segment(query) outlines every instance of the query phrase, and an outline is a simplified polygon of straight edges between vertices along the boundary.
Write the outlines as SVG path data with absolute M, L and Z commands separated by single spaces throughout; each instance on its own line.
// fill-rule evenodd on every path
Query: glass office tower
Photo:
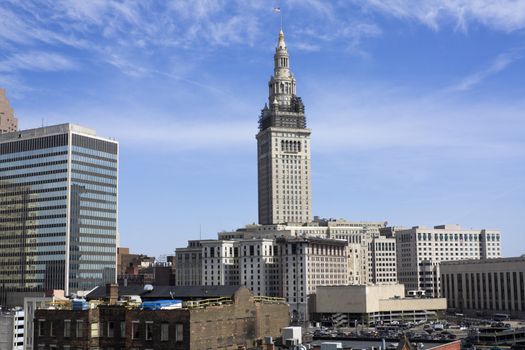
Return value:
M 0 288 L 4 293 L 17 292 L 33 292 L 62 289 L 68 294 L 81 290 L 87 290 L 104 283 L 116 283 L 117 209 L 118 143 L 110 139 L 97 137 L 94 130 L 71 124 L 63 124 L 0 135 Z

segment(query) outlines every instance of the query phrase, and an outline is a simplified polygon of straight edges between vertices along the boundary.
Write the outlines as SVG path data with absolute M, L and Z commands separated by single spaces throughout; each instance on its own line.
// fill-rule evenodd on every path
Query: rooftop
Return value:
M 176 299 L 186 300 L 191 299 L 196 299 L 226 297 L 230 297 L 236 293 L 243 286 L 154 286 L 152 291 L 146 291 L 142 285 L 131 285 L 129 286 L 119 286 L 118 291 L 119 297 L 126 296 L 140 296 L 142 300 Z M 97 287 L 85 297 L 89 300 L 108 298 L 106 286 L 102 285 Z
M 36 137 L 48 136 L 58 134 L 63 134 L 68 132 L 72 132 L 86 135 L 90 136 L 95 137 L 97 136 L 96 131 L 93 129 L 78 125 L 69 123 L 64 123 L 66 124 L 61 124 L 37 128 L 29 129 L 13 132 L 8 133 L 0 134 L 0 142 L 4 142 L 17 140 L 24 139 L 30 139 Z
M 525 264 L 525 256 L 520 256 L 522 257 L 510 257 L 502 258 L 480 259 L 470 259 L 451 261 L 444 261 L 439 264 L 443 265 L 455 265 L 478 264 L 486 264 L 503 263 L 520 262 L 524 262 Z

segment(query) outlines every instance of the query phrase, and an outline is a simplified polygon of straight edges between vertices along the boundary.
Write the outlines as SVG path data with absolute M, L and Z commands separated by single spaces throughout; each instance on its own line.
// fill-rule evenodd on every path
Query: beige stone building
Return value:
M 203 284 L 202 277 L 202 240 L 192 240 L 188 242 L 188 247 L 176 248 L 176 266 L 177 264 L 175 283 L 178 286 L 190 286 L 201 285 Z
M 295 321 L 306 321 L 308 316 L 307 307 L 308 295 L 315 292 L 317 285 L 344 285 L 348 283 L 347 242 L 342 240 L 298 237 L 280 237 L 274 239 L 264 238 L 216 240 L 190 241 L 192 247 L 177 249 L 177 278 L 176 282 L 177 286 L 194 285 L 215 286 L 228 285 L 232 286 L 241 285 L 246 286 L 256 295 L 284 297 L 290 305 L 290 312 Z M 200 256 L 200 260 L 188 264 L 191 255 Z M 201 272 L 200 279 L 196 274 L 197 270 Z M 200 248 L 200 254 L 195 248 Z
M 449 308 L 467 313 L 506 314 L 514 316 L 525 316 L 525 257 L 517 257 L 515 258 L 508 258 L 468 260 L 445 262 L 441 264 L 442 295 L 447 298 Z
M 368 259 L 367 263 L 368 275 L 368 283 L 375 284 L 393 284 L 397 283 L 397 274 L 396 243 L 395 238 L 375 237 L 368 242 Z
M 434 319 L 447 308 L 446 299 L 442 298 L 405 298 L 405 287 L 399 283 L 394 285 L 361 285 L 339 286 L 324 286 L 318 287 L 316 293 L 310 297 L 310 310 L 311 320 L 319 322 L 336 322 L 342 325 L 346 323 L 352 325 L 354 320 L 366 323 L 389 323 L 393 321 L 416 321 Z
M 496 230 L 476 229 L 465 229 L 457 225 L 439 225 L 432 228 L 418 226 L 408 229 L 397 229 L 395 232 L 397 255 L 398 280 L 406 286 L 407 290 L 413 290 L 424 291 L 426 295 L 435 297 L 440 296 L 440 275 L 439 271 L 441 262 L 470 259 L 484 259 L 499 258 L 501 254 L 501 247 L 500 232 Z
M 14 112 L 6 96 L 6 90 L 0 87 L 0 134 L 2 133 L 13 132 L 18 130 L 18 119 L 14 116 Z
M 294 223 L 269 225 L 248 225 L 235 231 L 220 232 L 218 236 L 219 240 L 242 239 L 252 239 L 265 238 L 272 239 L 283 236 L 288 237 L 325 238 L 348 241 L 348 270 L 348 284 L 387 283 L 395 283 L 397 279 L 395 240 L 380 236 L 380 231 L 386 224 L 382 221 L 357 221 L 326 219 L 320 219 L 316 217 L 311 223 L 305 224 Z M 387 245 L 382 243 L 389 241 Z M 372 245 L 373 241 L 377 242 Z
M 274 74 L 269 82 L 269 101 L 262 110 L 259 121 L 259 132 L 257 136 L 258 172 L 259 223 L 263 225 L 293 222 L 298 223 L 306 223 L 312 220 L 310 148 L 310 129 L 306 128 L 306 121 L 303 104 L 300 97 L 296 96 L 296 81 L 290 70 L 289 57 L 282 30 L 279 37 L 274 57 Z

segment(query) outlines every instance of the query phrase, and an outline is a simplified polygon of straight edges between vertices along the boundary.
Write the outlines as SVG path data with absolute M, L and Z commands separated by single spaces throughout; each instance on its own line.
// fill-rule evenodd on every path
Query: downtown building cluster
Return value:
M 260 113 L 257 140 L 258 193 L 258 223 L 227 232 L 218 233 L 217 239 L 190 240 L 186 247 L 177 248 L 171 265 L 162 266 L 148 265 L 143 275 L 137 273 L 144 261 L 130 263 L 132 254 L 117 255 L 118 240 L 118 141 L 98 136 L 94 130 L 72 124 L 65 124 L 20 131 L 4 91 L 0 89 L 0 305 L 29 305 L 25 310 L 24 329 L 35 329 L 32 323 L 37 304 L 57 297 L 44 295 L 51 290 L 61 290 L 68 296 L 117 281 L 117 275 L 122 276 L 123 287 L 152 282 L 163 276 L 155 271 L 166 270 L 166 279 L 180 288 L 200 286 L 205 289 L 222 286 L 245 287 L 255 296 L 283 298 L 288 305 L 292 322 L 302 322 L 310 320 L 310 301 L 316 300 L 329 311 L 331 295 L 354 293 L 358 296 L 367 295 L 369 287 L 386 299 L 376 309 L 363 312 L 379 319 L 392 312 L 389 305 L 402 304 L 403 312 L 417 313 L 412 301 L 401 300 L 391 291 L 437 299 L 431 302 L 417 302 L 417 310 L 428 308 L 440 309 L 446 302 L 437 298 L 448 297 L 448 308 L 473 311 L 481 309 L 525 313 L 525 262 L 501 260 L 501 234 L 498 230 L 466 229 L 456 225 L 440 225 L 429 228 L 420 226 L 409 228 L 390 226 L 384 221 L 354 221 L 339 219 L 324 219 L 312 216 L 311 145 L 304 104 L 296 94 L 296 81 L 290 69 L 290 58 L 281 30 L 274 57 L 274 73 L 268 84 L 268 100 Z M 49 341 L 53 342 L 50 323 L 44 323 Z M 26 344 L 33 344 L 33 332 L 26 335 Z M 123 332 L 132 333 L 133 323 Z M 361 311 L 347 310 L 357 315 Z M 21 315 L 11 312 L 4 315 Z
M 284 297 L 290 305 L 292 320 L 303 321 L 308 319 L 308 299 L 319 286 L 389 284 L 404 283 L 410 295 L 441 296 L 440 263 L 444 261 L 499 258 L 501 253 L 500 231 L 464 229 L 457 225 L 442 225 L 429 228 L 416 226 L 412 228 L 388 227 L 385 221 L 367 222 L 312 218 L 311 171 L 311 130 L 307 128 L 304 103 L 296 94 L 296 80 L 290 69 L 290 60 L 282 31 L 281 30 L 274 56 L 274 73 L 268 84 L 269 98 L 260 114 L 257 147 L 259 223 L 230 232 L 220 232 L 217 239 L 191 240 L 186 247 L 176 249 L 176 285 L 243 285 L 251 289 L 254 294 Z

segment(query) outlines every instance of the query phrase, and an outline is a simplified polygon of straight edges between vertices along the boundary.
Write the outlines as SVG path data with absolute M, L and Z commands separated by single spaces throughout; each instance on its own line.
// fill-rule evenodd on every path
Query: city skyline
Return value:
M 288 48 L 312 133 L 312 167 L 313 215 L 360 220 L 387 220 L 394 225 L 435 225 L 449 223 L 502 230 L 504 256 L 523 254 L 520 244 L 521 214 L 525 208 L 523 175 L 525 155 L 523 109 L 523 30 L 525 22 L 519 3 L 505 2 L 497 8 L 464 3 L 462 8 L 429 2 L 411 6 L 391 1 L 368 1 L 359 6 L 352 2 L 341 7 L 320 1 L 281 2 Z M 120 227 L 122 245 L 151 254 L 169 253 L 189 239 L 215 238 L 218 231 L 232 229 L 257 221 L 256 131 L 261 102 L 265 100 L 279 20 L 266 2 L 223 4 L 205 1 L 177 2 L 143 8 L 117 2 L 53 4 L 38 1 L 20 5 L 9 2 L 0 6 L 5 18 L 13 19 L 0 33 L 5 51 L 0 79 L 22 128 L 70 122 L 96 128 L 102 136 L 114 136 L 121 142 Z M 53 24 L 52 18 L 60 18 L 61 28 Z M 149 24 L 157 14 L 159 22 Z

